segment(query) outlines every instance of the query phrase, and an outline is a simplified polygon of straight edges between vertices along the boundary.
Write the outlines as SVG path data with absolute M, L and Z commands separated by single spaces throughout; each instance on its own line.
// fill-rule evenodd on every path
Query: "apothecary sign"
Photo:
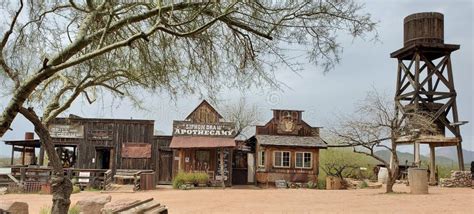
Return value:
M 173 121 L 173 136 L 205 136 L 228 137 L 234 137 L 235 133 L 235 124 L 228 122 L 223 122 L 211 124 L 194 123 L 187 121 Z
M 53 124 L 49 126 L 49 131 L 52 138 L 84 138 L 84 126 L 82 125 L 65 125 Z

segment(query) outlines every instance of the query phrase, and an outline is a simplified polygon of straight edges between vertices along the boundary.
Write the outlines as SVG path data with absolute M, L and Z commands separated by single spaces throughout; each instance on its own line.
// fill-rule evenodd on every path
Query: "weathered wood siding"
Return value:
M 72 145 L 77 146 L 77 158 L 75 168 L 84 168 L 93 169 L 97 168 L 97 161 L 93 162 L 92 160 L 97 158 L 97 149 L 109 149 L 111 154 L 110 163 L 111 167 L 114 171 L 117 169 L 149 169 L 156 170 L 157 166 L 158 149 L 156 144 L 153 140 L 154 125 L 154 121 L 150 120 L 128 120 L 106 119 L 76 118 L 58 118 L 52 123 L 65 125 L 74 124 L 84 125 L 84 138 L 80 139 L 54 138 L 54 143 L 58 145 Z M 125 158 L 121 157 L 123 144 L 139 143 L 151 144 L 151 158 Z

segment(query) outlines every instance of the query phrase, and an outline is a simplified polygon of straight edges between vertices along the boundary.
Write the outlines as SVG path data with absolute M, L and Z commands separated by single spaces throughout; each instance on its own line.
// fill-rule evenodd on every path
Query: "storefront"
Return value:
M 284 180 L 288 183 L 306 183 L 310 181 L 316 182 L 319 171 L 319 150 L 327 148 L 326 143 L 319 137 L 319 127 L 312 127 L 302 120 L 302 111 L 286 110 L 273 110 L 273 117 L 265 126 L 256 126 L 256 135 L 246 141 L 250 144 L 255 143 L 256 147 L 256 180 L 258 184 L 273 184 L 278 180 Z
M 208 174 L 211 181 L 216 185 L 224 180 L 226 186 L 232 185 L 232 155 L 233 149 L 237 146 L 234 140 L 235 134 L 235 125 L 229 122 L 225 122 L 222 116 L 205 100 L 182 121 L 173 121 L 173 137 L 169 146 L 173 151 L 174 156 L 173 167 L 173 177 L 180 171 L 187 172 L 204 172 Z

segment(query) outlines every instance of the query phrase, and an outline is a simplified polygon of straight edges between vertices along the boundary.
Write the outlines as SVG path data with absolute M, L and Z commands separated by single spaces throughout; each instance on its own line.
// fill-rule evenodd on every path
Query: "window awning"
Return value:
M 210 148 L 231 147 L 235 147 L 236 145 L 235 140 L 232 138 L 213 137 L 193 136 L 173 136 L 172 140 L 169 147 L 172 148 Z

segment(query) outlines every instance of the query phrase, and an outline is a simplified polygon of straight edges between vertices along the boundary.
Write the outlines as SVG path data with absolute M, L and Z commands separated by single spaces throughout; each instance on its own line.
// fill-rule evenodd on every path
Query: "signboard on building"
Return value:
M 125 143 L 122 146 L 121 158 L 151 158 L 151 144 L 145 143 Z
M 173 136 L 204 136 L 227 137 L 234 137 L 236 133 L 235 128 L 235 124 L 227 122 L 222 122 L 211 124 L 197 123 L 193 123 L 189 121 L 173 121 Z
M 52 138 L 84 138 L 84 126 L 82 125 L 65 125 L 53 124 L 49 126 L 49 131 Z

